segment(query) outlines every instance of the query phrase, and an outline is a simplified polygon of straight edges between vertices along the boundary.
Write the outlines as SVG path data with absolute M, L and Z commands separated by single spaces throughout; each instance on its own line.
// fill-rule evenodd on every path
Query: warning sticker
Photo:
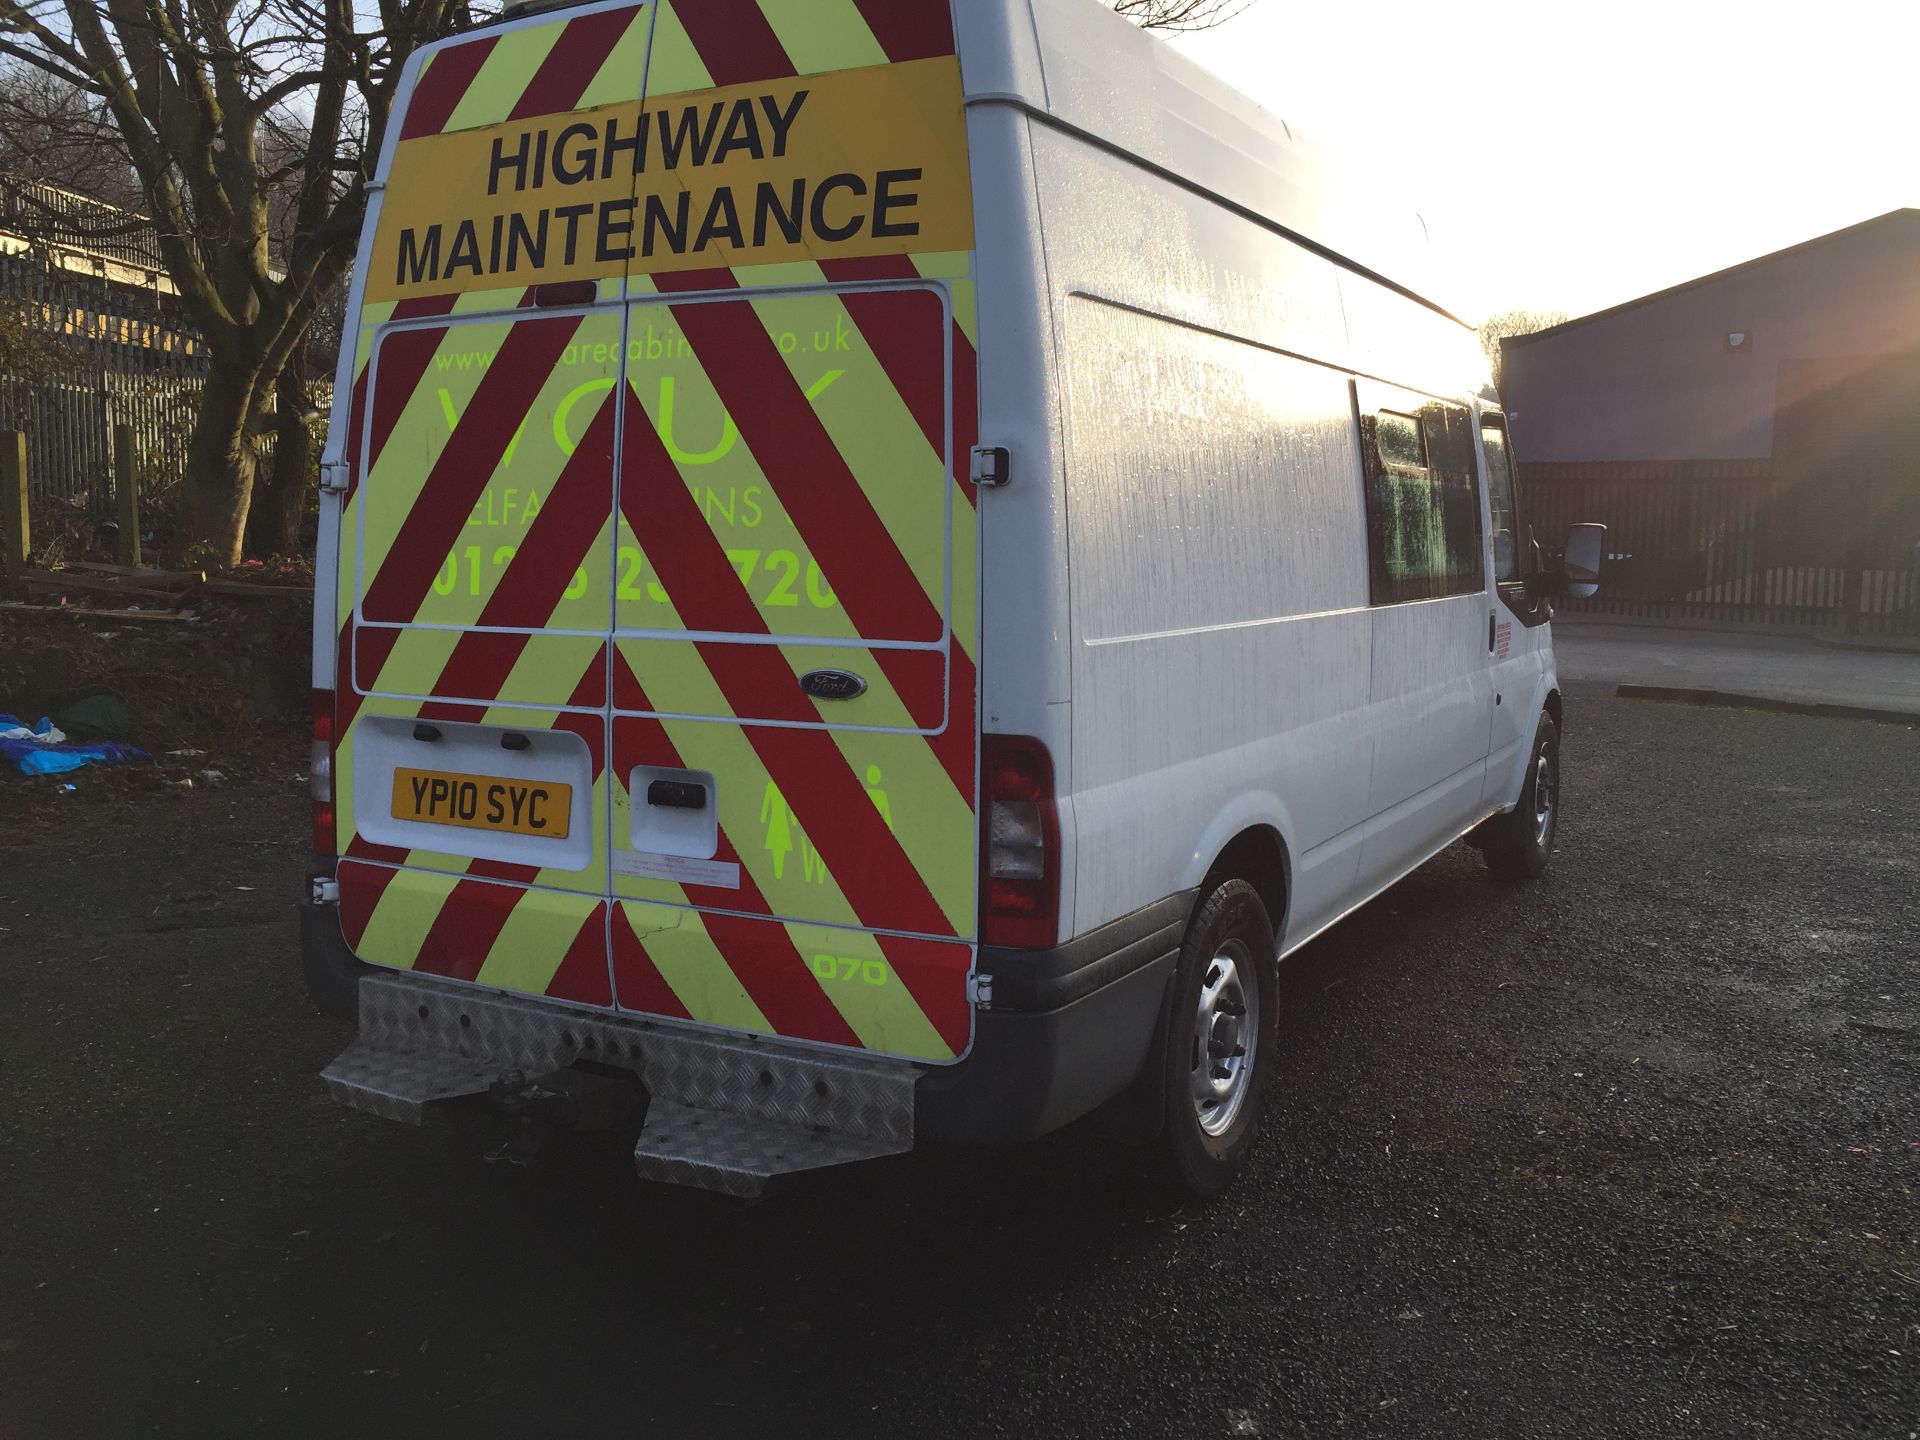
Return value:
M 739 890 L 742 884 L 740 866 L 736 863 L 664 854 L 621 852 L 614 855 L 613 866 L 615 873 L 634 878 L 662 879 L 682 884 L 723 889 Z
M 367 300 L 374 301 L 641 273 L 878 255 L 968 250 L 974 243 L 958 59 L 947 57 L 677 95 L 407 140 L 399 145 L 386 191 L 368 277 Z

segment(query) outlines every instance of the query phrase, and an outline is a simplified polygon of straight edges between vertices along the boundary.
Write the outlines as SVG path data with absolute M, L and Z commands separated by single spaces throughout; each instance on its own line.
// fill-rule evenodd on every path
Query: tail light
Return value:
M 336 853 L 337 844 L 334 797 L 335 696 L 333 691 L 315 690 L 312 694 L 312 735 L 309 768 L 312 804 L 312 835 L 313 851 L 316 855 L 331 856 Z
M 983 839 L 984 894 L 983 941 L 991 945 L 1036 949 L 1055 945 L 1058 933 L 1060 846 L 1053 769 L 1049 752 L 1038 740 L 1021 736 L 986 735 L 983 751 L 986 812 Z

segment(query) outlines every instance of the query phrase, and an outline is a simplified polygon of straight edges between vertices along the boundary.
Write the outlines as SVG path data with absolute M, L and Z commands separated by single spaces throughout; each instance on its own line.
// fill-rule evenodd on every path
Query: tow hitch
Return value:
M 629 1074 L 604 1074 L 569 1069 L 530 1079 L 523 1070 L 510 1070 L 501 1074 L 488 1089 L 488 1097 L 508 1122 L 509 1134 L 503 1153 L 515 1165 L 531 1164 L 554 1134 L 564 1131 L 614 1132 L 625 1135 L 630 1142 L 638 1136 L 647 1102 L 636 1077 Z

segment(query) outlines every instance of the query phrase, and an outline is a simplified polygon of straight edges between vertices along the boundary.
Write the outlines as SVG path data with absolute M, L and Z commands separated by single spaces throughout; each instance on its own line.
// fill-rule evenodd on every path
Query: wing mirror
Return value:
M 1585 523 L 1571 526 L 1563 554 L 1561 576 L 1564 592 L 1570 599 L 1590 599 L 1598 592 L 1607 532 L 1606 525 Z
M 1582 523 L 1571 527 L 1564 548 L 1556 562 L 1544 559 L 1539 542 L 1530 535 L 1529 544 L 1533 556 L 1534 578 L 1528 589 L 1535 598 L 1548 604 L 1560 599 L 1589 599 L 1598 592 L 1607 534 L 1606 525 Z

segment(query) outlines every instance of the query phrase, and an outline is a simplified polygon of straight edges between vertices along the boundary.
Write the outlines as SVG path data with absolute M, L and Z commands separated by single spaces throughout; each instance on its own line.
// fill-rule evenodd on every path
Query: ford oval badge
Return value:
M 866 693 L 867 685 L 863 678 L 848 671 L 833 669 L 823 669 L 809 672 L 800 678 L 801 687 L 811 696 L 820 700 L 842 701 L 854 699 Z

